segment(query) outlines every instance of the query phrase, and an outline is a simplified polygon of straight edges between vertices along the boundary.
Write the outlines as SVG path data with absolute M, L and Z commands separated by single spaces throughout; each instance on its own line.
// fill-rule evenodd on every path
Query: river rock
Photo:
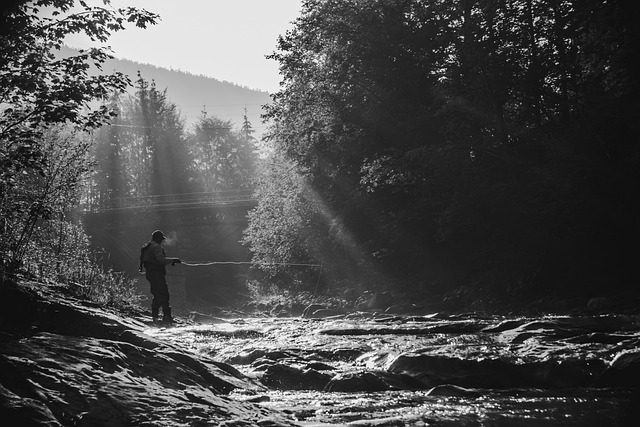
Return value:
M 22 418 L 24 422 L 16 425 L 58 425 L 94 426 L 165 425 L 179 425 L 188 422 L 217 424 L 234 419 L 252 425 L 271 413 L 251 404 L 233 401 L 224 395 L 235 386 L 203 365 L 198 365 L 186 355 L 180 356 L 149 350 L 122 342 L 84 337 L 75 337 L 46 333 L 41 333 L 15 342 L 0 344 L 0 397 L 3 419 Z
M 410 354 L 399 356 L 387 366 L 387 371 L 397 373 L 404 373 L 417 378 L 430 387 L 443 384 L 451 384 L 463 387 L 496 388 L 514 387 L 518 385 L 513 370 L 513 365 L 497 360 L 464 360 L 453 357 L 435 356 L 420 354 Z
M 390 390 L 391 388 L 386 382 L 377 375 L 372 372 L 351 372 L 337 375 L 329 381 L 325 388 L 325 391 L 330 392 L 373 392 Z
M 640 383 L 640 350 L 628 350 L 620 352 L 613 360 L 597 381 L 597 386 L 604 387 L 612 387 L 616 386 L 629 387 L 638 387 Z
M 267 353 L 266 350 L 260 349 L 252 349 L 252 350 L 238 354 L 227 359 L 227 362 L 238 365 L 250 365 L 256 360 L 263 357 Z
M 322 362 L 316 361 L 312 361 L 307 363 L 306 363 L 304 367 L 306 369 L 313 369 L 317 371 L 331 371 L 336 369 L 332 366 Z
M 483 394 L 477 389 L 470 388 L 466 388 L 450 384 L 445 384 L 443 385 L 439 385 L 432 388 L 427 392 L 428 396 L 448 396 L 461 397 L 478 397 Z
M 406 374 L 398 374 L 382 371 L 359 371 L 339 374 L 333 377 L 325 389 L 325 391 L 338 392 L 370 392 L 392 390 L 423 390 L 429 388 L 428 385 L 418 379 Z
M 51 426 L 70 425 L 82 427 L 97 426 L 168 425 L 297 425 L 281 414 L 249 402 L 241 402 L 230 398 L 227 393 L 236 389 L 257 393 L 264 392 L 264 386 L 244 376 L 231 366 L 192 354 L 170 344 L 153 338 L 145 333 L 147 326 L 143 323 L 77 300 L 42 284 L 34 284 L 32 288 L 9 291 L 23 295 L 7 298 L 7 287 L 0 289 L 1 323 L 4 339 L 0 344 L 0 415 L 6 424 L 24 426 Z
M 599 360 L 551 360 L 527 363 L 513 363 L 498 359 L 466 360 L 450 357 L 419 354 L 408 354 L 399 356 L 387 365 L 387 371 L 395 373 L 404 373 L 418 379 L 424 383 L 431 386 L 449 384 L 462 387 L 479 388 L 494 388 L 498 389 L 523 387 L 554 388 L 586 387 L 592 385 L 594 379 L 599 377 L 605 367 L 604 363 Z
M 268 387 L 284 390 L 323 390 L 331 378 L 331 376 L 312 369 L 302 369 L 278 363 L 267 367 L 260 381 Z

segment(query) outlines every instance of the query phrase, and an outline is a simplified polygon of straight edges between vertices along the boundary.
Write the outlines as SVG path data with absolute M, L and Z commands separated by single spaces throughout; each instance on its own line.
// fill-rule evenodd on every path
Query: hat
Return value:
M 160 238 L 160 240 L 165 240 L 166 238 L 161 230 L 157 230 L 152 233 L 152 239 L 154 240 L 158 240 L 156 239 Z

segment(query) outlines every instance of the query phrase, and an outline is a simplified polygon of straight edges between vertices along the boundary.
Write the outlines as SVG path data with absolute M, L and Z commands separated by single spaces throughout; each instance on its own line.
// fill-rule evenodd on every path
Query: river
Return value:
M 397 316 L 360 312 L 347 315 L 321 319 L 293 318 L 257 318 L 216 319 L 215 323 L 182 325 L 170 328 L 151 328 L 146 333 L 231 365 L 267 387 L 262 393 L 235 390 L 231 395 L 234 399 L 251 401 L 285 413 L 300 425 L 409 426 L 433 425 L 454 426 L 623 426 L 632 425 L 640 411 L 638 381 L 640 377 L 640 315 L 630 315 L 509 317 L 495 316 L 433 314 L 422 316 Z

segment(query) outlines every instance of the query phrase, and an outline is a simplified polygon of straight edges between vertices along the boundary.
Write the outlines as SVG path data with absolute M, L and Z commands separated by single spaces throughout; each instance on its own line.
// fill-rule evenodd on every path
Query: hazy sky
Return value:
M 291 27 L 300 10 L 301 0 L 112 0 L 113 7 L 134 6 L 159 14 L 162 19 L 155 25 L 143 30 L 130 25 L 126 30 L 114 34 L 105 45 L 110 45 L 116 57 L 211 77 L 255 89 L 274 92 L 278 89 L 279 78 L 277 62 L 263 58 L 275 50 L 277 37 Z M 69 37 L 65 43 L 71 47 L 81 48 L 89 46 L 85 37 Z M 92 4 L 102 3 L 97 0 L 91 0 Z

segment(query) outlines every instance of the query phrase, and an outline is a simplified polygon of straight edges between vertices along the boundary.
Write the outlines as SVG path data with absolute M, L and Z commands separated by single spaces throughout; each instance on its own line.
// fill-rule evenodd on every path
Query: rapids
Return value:
M 263 391 L 236 390 L 230 396 L 236 400 L 257 402 L 268 408 L 281 411 L 299 425 L 351 425 L 400 426 L 404 425 L 525 426 L 552 425 L 575 426 L 633 426 L 639 410 L 640 348 L 640 315 L 624 315 L 512 317 L 434 314 L 425 316 L 393 316 L 377 313 L 354 313 L 349 315 L 320 319 L 294 318 L 252 318 L 216 319 L 215 323 L 182 325 L 170 328 L 152 328 L 145 332 L 157 338 L 169 341 L 183 348 L 229 364 L 265 386 Z

